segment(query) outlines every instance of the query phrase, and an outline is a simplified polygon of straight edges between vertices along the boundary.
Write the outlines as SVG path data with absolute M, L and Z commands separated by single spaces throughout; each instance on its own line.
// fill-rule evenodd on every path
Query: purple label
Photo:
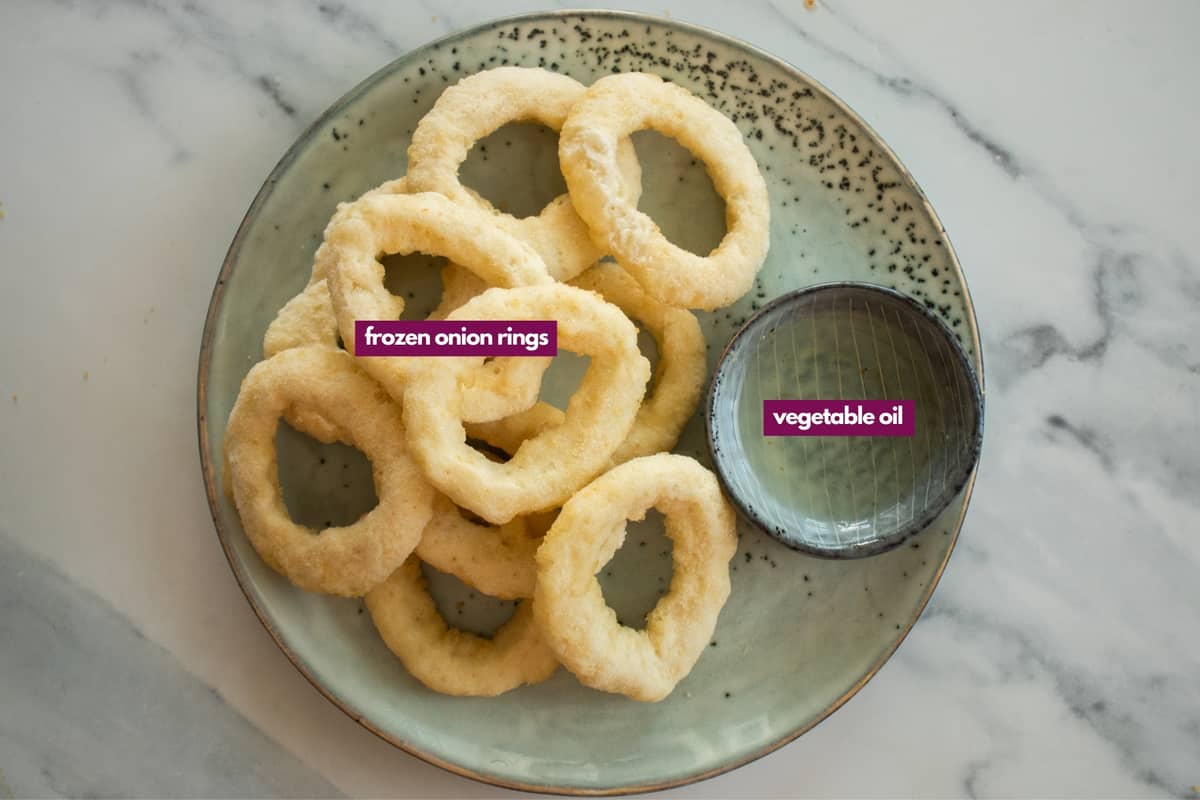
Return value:
M 362 356 L 552 356 L 557 355 L 557 322 L 552 320 L 514 321 L 475 320 L 358 320 L 355 324 L 355 355 Z
M 913 436 L 915 428 L 915 402 L 911 400 L 763 400 L 763 436 Z

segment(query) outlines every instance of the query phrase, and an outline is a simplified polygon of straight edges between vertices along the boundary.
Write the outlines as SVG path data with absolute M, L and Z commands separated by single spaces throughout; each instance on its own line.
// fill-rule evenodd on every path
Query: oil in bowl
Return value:
M 982 436 L 982 398 L 978 382 L 955 336 L 931 312 L 903 294 L 871 284 L 843 283 L 814 286 L 779 298 L 750 319 L 732 339 L 718 365 L 708 398 L 707 425 L 714 462 L 726 491 L 746 518 L 790 547 L 826 557 L 858 557 L 888 550 L 928 524 L 959 493 L 977 462 Z M 831 408 L 854 416 L 863 405 L 883 414 L 909 435 L 810 435 L 825 429 L 815 425 L 791 435 L 767 435 L 768 418 L 764 400 L 832 400 Z

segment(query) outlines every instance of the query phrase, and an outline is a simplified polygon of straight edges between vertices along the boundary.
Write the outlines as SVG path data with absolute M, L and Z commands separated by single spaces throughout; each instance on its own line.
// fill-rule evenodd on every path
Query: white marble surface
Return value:
M 792 745 L 734 773 L 671 793 L 681 796 L 1196 796 L 1200 789 L 1200 374 L 1200 161 L 1197 157 L 1200 5 L 1191 2 L 915 3 L 829 1 L 808 12 L 798 0 L 674 3 L 629 6 L 684 18 L 739 36 L 796 63 L 856 107 L 905 160 L 939 211 L 965 265 L 982 326 L 990 385 L 983 467 L 959 549 L 928 611 L 894 659 L 844 710 Z M 283 149 L 336 97 L 393 57 L 432 38 L 490 17 L 542 7 L 521 0 L 251 4 L 132 1 L 0 3 L 0 526 L 0 794 L 494 796 L 505 792 L 465 781 L 406 756 L 359 728 L 311 689 L 264 634 L 237 588 L 214 537 L 199 478 L 194 416 L 195 368 L 201 325 L 217 269 L 244 210 Z

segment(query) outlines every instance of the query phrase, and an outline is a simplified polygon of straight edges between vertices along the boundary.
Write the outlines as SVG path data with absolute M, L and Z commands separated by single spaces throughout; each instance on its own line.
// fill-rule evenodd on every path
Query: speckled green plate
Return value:
M 843 104 L 792 66 L 737 40 L 674 21 L 613 12 L 543 14 L 503 20 L 448 37 L 397 59 L 340 100 L 289 149 L 251 206 L 220 272 L 204 332 L 199 372 L 199 434 L 204 476 L 218 534 L 240 584 L 269 633 L 314 686 L 363 725 L 406 751 L 465 776 L 527 790 L 586 794 L 641 791 L 687 783 L 737 767 L 794 739 L 838 708 L 881 667 L 917 619 L 945 566 L 960 527 L 971 485 L 930 527 L 896 551 L 856 562 L 825 561 L 788 550 L 755 530 L 743 528 L 730 597 L 710 647 L 687 679 L 662 703 L 649 705 L 583 688 L 564 670 L 548 682 L 488 700 L 435 695 L 411 678 L 383 645 L 359 603 L 299 592 L 269 569 L 253 551 L 220 487 L 221 450 L 226 420 L 244 374 L 261 356 L 262 334 L 279 307 L 305 284 L 320 233 L 336 204 L 405 171 L 405 152 L 414 126 L 444 88 L 466 74 L 501 64 L 544 66 L 588 83 L 608 72 L 646 69 L 695 90 L 737 122 L 763 169 L 772 198 L 772 247 L 756 288 L 736 306 L 702 317 L 714 359 L 740 322 L 764 301 L 801 286 L 833 280 L 872 280 L 916 296 L 945 318 L 981 374 L 978 335 L 963 276 L 935 214 L 892 152 Z M 646 182 L 642 204 L 681 245 L 706 253 L 723 232 L 722 209 L 701 166 L 671 142 L 654 134 L 637 134 Z M 278 438 L 285 495 L 296 519 L 314 524 L 354 517 L 371 503 L 370 473 L 354 450 L 322 447 L 286 429 Z M 511 211 L 528 213 L 563 189 L 553 156 L 555 138 L 539 128 L 504 128 L 474 149 L 463 180 Z M 636 624 L 669 579 L 669 545 L 653 523 L 631 525 L 627 544 L 601 575 L 607 597 L 627 623 Z M 486 633 L 512 608 L 482 599 L 451 580 L 435 576 L 435 596 L 451 622 Z M 391 289 L 408 295 L 411 314 L 426 313 L 439 297 L 438 272 L 409 257 L 388 270 Z M 708 462 L 699 409 L 677 449 Z M 571 383 L 570 359 L 557 359 L 549 390 L 560 393 Z

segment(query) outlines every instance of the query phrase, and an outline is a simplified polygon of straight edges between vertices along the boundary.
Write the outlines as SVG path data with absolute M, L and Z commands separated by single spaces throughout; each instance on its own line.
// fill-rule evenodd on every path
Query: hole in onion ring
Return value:
M 285 505 L 293 521 L 318 531 L 328 527 L 350 525 L 377 506 L 378 502 L 370 462 L 361 451 L 340 443 L 324 444 L 281 421 L 276 435 L 277 459 L 280 483 Z
M 644 520 L 627 522 L 625 540 L 614 556 L 597 574 L 606 602 L 616 613 L 620 624 L 639 630 L 645 627 L 646 616 L 668 590 L 673 575 L 672 542 L 665 534 L 664 517 L 657 509 L 649 509 Z
M 726 232 L 724 201 L 716 191 L 702 161 L 673 139 L 651 129 L 634 132 L 632 139 L 641 164 L 643 191 L 637 207 L 658 224 L 664 236 L 675 245 L 697 255 L 706 256 L 719 245 Z
M 498 209 L 519 218 L 538 215 L 547 204 L 567 191 L 558 160 L 558 133 L 537 123 L 511 123 L 503 126 L 488 136 L 476 142 L 460 169 L 460 179 L 464 185 L 476 191 Z
M 482 594 L 453 576 L 442 572 L 422 562 L 421 569 L 429 585 L 429 591 L 440 614 L 449 626 L 483 636 L 490 637 L 512 617 L 516 607 L 516 602 L 502 600 Z
M 658 379 L 657 369 L 659 361 L 659 355 L 657 343 L 653 335 L 635 322 L 638 332 L 638 343 L 639 349 L 649 362 L 651 367 L 651 379 L 647 387 L 646 394 L 647 398 L 652 394 Z
M 425 319 L 437 305 L 442 294 L 441 271 L 447 262 L 446 258 L 417 252 L 409 254 L 389 254 L 379 259 L 385 269 L 384 286 L 390 293 L 402 298 L 405 304 L 401 319 Z
M 561 410 L 565 410 L 571 397 L 577 390 L 591 363 L 591 358 L 560 349 L 559 353 L 553 358 L 548 368 L 543 374 L 539 399 Z

